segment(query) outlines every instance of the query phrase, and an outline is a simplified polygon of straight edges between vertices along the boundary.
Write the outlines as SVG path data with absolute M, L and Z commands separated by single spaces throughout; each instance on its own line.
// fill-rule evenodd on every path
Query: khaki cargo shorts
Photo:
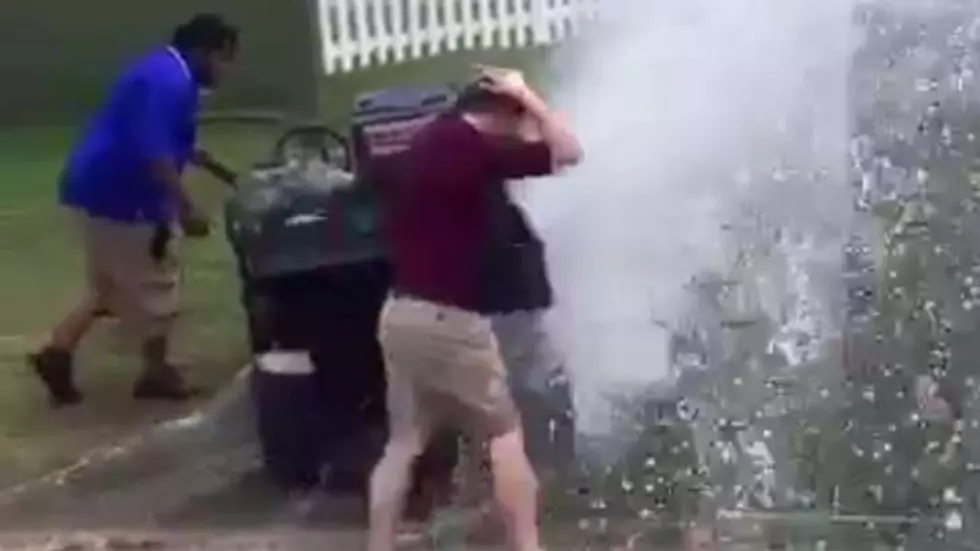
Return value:
M 151 224 L 129 224 L 90 216 L 77 210 L 74 215 L 84 246 L 88 288 L 101 306 L 107 308 L 119 317 L 125 329 L 142 342 L 155 337 L 165 337 L 169 334 L 179 309 L 179 290 L 181 271 L 173 238 L 161 260 L 154 259 L 150 251 L 155 229 Z
M 507 376 L 489 319 L 476 313 L 406 297 L 390 297 L 382 309 L 379 325 L 379 340 L 385 357 L 388 391 L 389 426 L 392 436 L 420 432 L 427 437 L 436 429 L 449 426 L 481 438 L 492 437 L 510 432 L 519 426 L 519 417 L 508 387 Z

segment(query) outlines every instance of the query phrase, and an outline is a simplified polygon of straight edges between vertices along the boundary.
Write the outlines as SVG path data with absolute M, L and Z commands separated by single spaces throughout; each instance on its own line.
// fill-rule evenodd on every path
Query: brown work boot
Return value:
M 133 393 L 134 398 L 140 400 L 185 401 L 193 398 L 201 394 L 201 390 L 187 385 L 177 368 L 169 364 L 165 364 L 151 368 L 145 369 L 134 386 Z
M 48 392 L 51 405 L 56 408 L 81 403 L 83 396 L 75 385 L 73 379 L 73 369 L 72 354 L 68 351 L 50 346 L 46 346 L 40 350 L 28 356 L 28 363 L 32 366 L 35 373 L 44 384 Z
M 200 394 L 200 390 L 188 386 L 177 368 L 167 361 L 168 351 L 168 341 L 166 337 L 156 337 L 147 340 L 142 346 L 143 371 L 136 383 L 133 392 L 133 397 L 142 400 L 186 401 Z

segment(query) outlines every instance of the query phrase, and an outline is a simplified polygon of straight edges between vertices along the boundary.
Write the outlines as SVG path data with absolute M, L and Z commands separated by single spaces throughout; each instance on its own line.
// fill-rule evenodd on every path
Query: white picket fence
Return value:
M 377 64 L 393 63 L 460 50 L 496 48 L 506 49 L 554 43 L 579 32 L 583 24 L 597 17 L 601 0 L 318 0 L 319 20 L 322 35 L 324 71 L 328 74 L 349 71 Z

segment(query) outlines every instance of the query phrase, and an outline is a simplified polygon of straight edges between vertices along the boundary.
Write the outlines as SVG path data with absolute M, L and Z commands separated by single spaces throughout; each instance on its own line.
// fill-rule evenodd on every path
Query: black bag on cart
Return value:
M 390 277 L 380 223 L 380 203 L 375 194 L 375 183 L 396 168 L 397 155 L 416 129 L 451 102 L 451 91 L 442 89 L 398 94 L 387 92 L 360 97 L 354 117 L 354 149 L 357 153 L 357 177 L 323 161 L 322 146 L 309 158 L 290 163 L 281 158 L 244 178 L 226 209 L 227 233 L 238 260 L 251 346 L 256 359 L 252 385 L 259 433 L 267 472 L 283 488 L 303 491 L 324 482 L 335 490 L 364 491 L 367 474 L 379 455 L 386 437 L 385 388 L 382 356 L 375 335 L 380 308 L 387 295 Z M 442 448 L 422 459 L 417 478 L 426 478 L 426 471 L 449 471 L 456 451 Z M 318 129 L 313 124 L 291 132 L 309 139 Z

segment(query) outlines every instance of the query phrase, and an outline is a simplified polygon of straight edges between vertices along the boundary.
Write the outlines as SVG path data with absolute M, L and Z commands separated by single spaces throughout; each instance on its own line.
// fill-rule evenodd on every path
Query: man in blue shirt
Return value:
M 172 231 L 178 224 L 186 236 L 199 237 L 208 234 L 208 222 L 193 203 L 181 180 L 185 165 L 211 166 L 208 155 L 195 149 L 199 99 L 202 89 L 216 87 L 238 52 L 238 31 L 215 14 L 198 15 L 176 29 L 170 44 L 144 55 L 124 70 L 71 153 L 62 175 L 59 200 L 76 215 L 84 245 L 88 282 L 87 298 L 53 330 L 50 342 L 29 359 L 46 386 L 54 406 L 78 403 L 82 397 L 73 380 L 72 353 L 97 316 L 96 312 L 111 311 L 140 343 L 144 368 L 133 390 L 137 399 L 185 400 L 191 393 L 179 372 L 167 361 L 167 343 L 178 308 L 177 298 L 180 270 L 171 242 Z

